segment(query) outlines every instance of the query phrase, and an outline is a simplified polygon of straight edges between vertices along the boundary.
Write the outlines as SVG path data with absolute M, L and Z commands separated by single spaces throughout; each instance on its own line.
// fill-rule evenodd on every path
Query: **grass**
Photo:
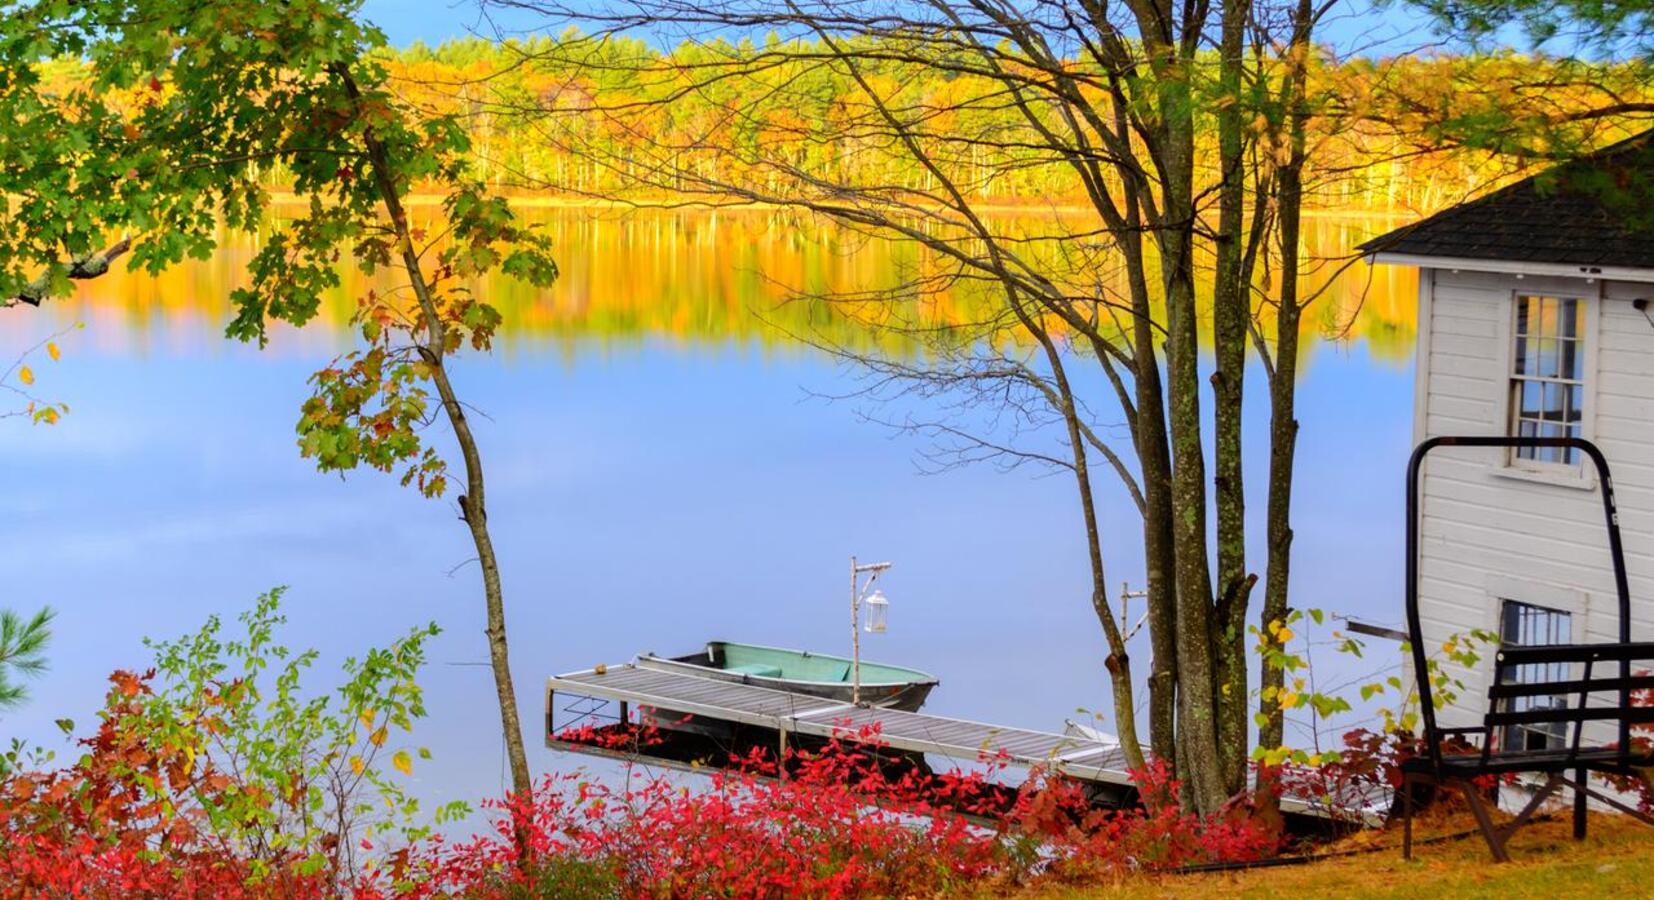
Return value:
M 1472 832 L 1462 839 L 1417 846 L 1411 863 L 1401 859 L 1399 827 L 1382 832 L 1365 833 L 1325 849 L 1322 853 L 1371 848 L 1375 851 L 1301 865 L 1198 875 L 1130 876 L 1111 884 L 1080 887 L 1049 885 L 1016 894 L 1017 900 L 1076 900 L 1080 898 L 1180 898 L 1237 897 L 1293 900 L 1300 898 L 1430 898 L 1434 900 L 1464 900 L 1468 898 L 1518 898 L 1623 897 L 1654 896 L 1654 830 L 1625 816 L 1593 816 L 1587 840 L 1578 844 L 1571 839 L 1571 819 L 1561 814 L 1524 826 L 1507 845 L 1513 862 L 1495 865 L 1469 816 L 1463 813 L 1416 824 L 1415 838 Z

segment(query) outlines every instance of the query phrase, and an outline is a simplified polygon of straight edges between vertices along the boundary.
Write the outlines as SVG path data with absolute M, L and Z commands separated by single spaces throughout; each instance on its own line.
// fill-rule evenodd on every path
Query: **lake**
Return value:
M 1089 606 L 1089 575 L 1069 480 L 983 466 L 927 475 L 915 461 L 925 444 L 865 422 L 856 403 L 822 400 L 855 389 L 858 374 L 792 337 L 807 331 L 881 346 L 828 308 L 785 300 L 793 290 L 875 286 L 913 252 L 763 211 L 625 214 L 610 210 L 537 210 L 556 238 L 564 277 L 548 291 L 498 287 L 506 328 L 494 357 L 465 357 L 453 366 L 458 389 L 483 415 L 475 417 L 490 479 L 490 515 L 503 568 L 514 670 L 537 769 L 577 765 L 539 745 L 545 675 L 629 659 L 636 651 L 688 652 L 710 637 L 847 652 L 846 568 L 850 554 L 895 562 L 880 584 L 891 599 L 890 632 L 863 640 L 867 657 L 926 669 L 941 678 L 927 711 L 1050 730 L 1080 709 L 1106 705 L 1103 639 Z M 348 345 L 344 294 L 305 332 L 278 332 L 264 352 L 222 339 L 230 288 L 252 247 L 233 243 L 214 258 L 152 279 L 122 273 L 82 285 L 74 299 L 0 313 L 0 350 L 6 358 L 80 320 L 87 326 L 59 338 L 63 360 L 35 362 L 36 393 L 73 409 L 56 428 L 0 419 L 6 467 L 0 499 L 0 605 L 27 611 L 46 603 L 58 609 L 50 675 L 32 685 L 32 703 L 0 720 L 0 732 L 65 751 L 53 719 L 91 723 L 111 669 L 144 667 L 143 636 L 176 637 L 215 612 L 231 618 L 271 586 L 289 584 L 287 642 L 321 650 L 325 675 L 343 658 L 431 619 L 444 626 L 424 679 L 431 714 L 416 737 L 436 755 L 415 772 L 429 798 L 495 796 L 506 782 L 470 543 L 449 499 L 427 502 L 378 472 L 323 477 L 296 454 L 294 426 L 309 374 Z M 1302 380 L 1293 604 L 1399 624 L 1403 471 L 1412 429 L 1413 272 L 1356 265 L 1335 279 L 1315 315 Z M 1103 492 L 1111 582 L 1142 584 L 1136 521 L 1122 493 Z M 1348 216 L 1314 221 L 1309 243 L 1332 254 L 1392 223 Z M 1254 447 L 1265 438 L 1266 401 L 1255 385 L 1246 428 Z

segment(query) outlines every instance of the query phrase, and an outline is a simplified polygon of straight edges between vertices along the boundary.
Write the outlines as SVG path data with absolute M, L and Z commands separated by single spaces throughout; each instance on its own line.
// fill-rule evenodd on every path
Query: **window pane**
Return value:
M 1516 296 L 1515 325 L 1511 370 L 1510 433 L 1518 436 L 1548 438 L 1581 437 L 1584 399 L 1582 384 L 1585 375 L 1584 316 L 1586 301 L 1576 298 L 1533 296 Z M 1515 448 L 1511 458 L 1575 465 L 1581 456 L 1573 448 Z
M 1520 381 L 1519 386 L 1520 403 L 1519 410 L 1520 417 L 1538 418 L 1541 414 L 1544 383 L 1535 381 Z
M 1545 383 L 1543 387 L 1543 409 L 1541 418 L 1547 421 L 1562 422 L 1566 419 L 1564 406 L 1568 393 L 1565 386 L 1557 383 Z
M 1530 373 L 1543 377 L 1557 377 L 1559 368 L 1558 348 L 1556 339 L 1551 338 L 1541 338 L 1530 341 L 1536 347 Z
M 1500 609 L 1500 638 L 1505 645 L 1534 646 L 1567 643 L 1571 638 L 1571 614 L 1562 611 L 1505 600 Z M 1566 738 L 1566 725 L 1559 722 L 1538 722 L 1508 727 L 1500 738 L 1504 746 L 1514 749 L 1541 749 L 1561 746 Z M 1566 664 L 1536 664 L 1516 668 L 1507 675 L 1509 683 L 1534 683 L 1564 680 L 1570 678 L 1570 666 Z M 1516 711 L 1567 708 L 1567 697 L 1560 695 L 1515 698 L 1506 702 L 1505 709 Z
M 1538 433 L 1538 425 L 1535 421 L 1528 419 L 1523 419 L 1518 421 L 1518 436 L 1526 438 L 1536 437 Z M 1532 447 L 1518 447 L 1516 451 L 1517 458 L 1526 459 L 1538 459 L 1538 451 Z
M 1560 423 L 1546 421 L 1540 425 L 1540 436 L 1544 438 L 1558 438 L 1566 436 L 1566 428 Z M 1563 448 L 1552 447 L 1541 448 L 1538 459 L 1549 462 L 1564 462 Z
M 1566 338 L 1578 338 L 1581 334 L 1580 326 L 1582 318 L 1580 301 L 1576 299 L 1566 299 L 1561 301 L 1560 308 L 1559 336 Z

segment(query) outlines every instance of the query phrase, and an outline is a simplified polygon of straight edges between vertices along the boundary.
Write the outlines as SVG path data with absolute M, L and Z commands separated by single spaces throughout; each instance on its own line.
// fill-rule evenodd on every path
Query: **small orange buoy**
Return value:
M 601 676 L 606 674 L 607 668 L 605 664 L 599 664 L 595 666 L 594 674 Z

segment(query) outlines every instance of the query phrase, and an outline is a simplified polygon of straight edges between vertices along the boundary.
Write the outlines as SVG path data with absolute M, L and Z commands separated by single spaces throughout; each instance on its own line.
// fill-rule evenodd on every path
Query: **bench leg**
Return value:
M 1496 862 L 1509 862 L 1509 857 L 1505 850 L 1503 841 L 1493 825 L 1483 798 L 1474 783 L 1468 780 L 1458 782 L 1480 830 L 1483 835 Z
M 1403 860 L 1412 860 L 1412 822 L 1414 807 L 1414 799 L 1413 795 L 1414 781 L 1412 775 L 1404 775 L 1402 787 L 1403 827 Z
M 1575 772 L 1576 783 L 1573 793 L 1574 804 L 1573 813 L 1573 836 L 1576 841 L 1583 841 L 1587 835 L 1587 808 L 1588 793 L 1578 785 L 1586 784 L 1588 777 L 1588 770 L 1581 768 Z
M 1549 796 L 1557 791 L 1566 781 L 1561 774 L 1551 774 L 1541 788 L 1531 797 L 1529 801 L 1518 813 L 1513 820 L 1498 830 L 1501 843 L 1508 843 L 1509 838 L 1532 816 Z
M 1586 781 L 1582 779 L 1577 782 L 1565 782 L 1576 791 L 1576 796 L 1580 794 L 1595 798 L 1606 805 L 1610 806 L 1646 824 L 1654 826 L 1654 818 L 1612 797 L 1589 788 Z

